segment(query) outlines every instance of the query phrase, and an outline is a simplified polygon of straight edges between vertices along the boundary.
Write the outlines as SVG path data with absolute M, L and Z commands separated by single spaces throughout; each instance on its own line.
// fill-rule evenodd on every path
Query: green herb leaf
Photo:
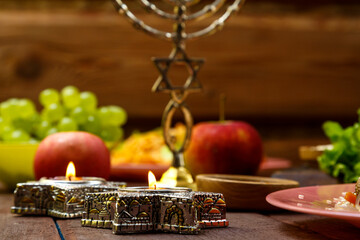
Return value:
M 326 135 L 330 140 L 333 146 L 332 150 L 326 150 L 322 155 L 318 157 L 318 161 L 320 169 L 329 174 L 333 176 L 338 178 L 344 182 L 356 182 L 360 176 L 360 128 L 359 121 L 352 126 L 347 127 L 344 129 L 339 123 L 332 121 L 328 121 L 323 124 L 323 129 Z M 358 111 L 360 122 L 360 108 Z
M 340 138 L 343 133 L 343 129 L 341 125 L 339 123 L 332 121 L 328 121 L 323 124 L 323 129 L 326 135 L 330 138 L 331 142 L 335 142 L 336 141 Z

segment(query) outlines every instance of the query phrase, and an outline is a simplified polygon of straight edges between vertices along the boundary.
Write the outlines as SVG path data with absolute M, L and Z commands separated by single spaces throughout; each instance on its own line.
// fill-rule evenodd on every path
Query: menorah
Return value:
M 161 9 L 155 1 L 139 0 L 139 4 L 149 12 L 167 20 L 173 21 L 174 26 L 173 31 L 169 32 L 157 29 L 148 25 L 134 15 L 122 0 L 112 0 L 118 12 L 126 17 L 132 24 L 135 28 L 158 38 L 173 42 L 173 48 L 169 56 L 164 58 L 153 58 L 152 60 L 156 66 L 160 74 L 152 89 L 153 92 L 162 92 L 170 94 L 171 98 L 164 111 L 162 121 L 164 140 L 166 144 L 173 154 L 173 161 L 172 166 L 162 175 L 161 182 L 168 184 L 167 185 L 183 187 L 193 187 L 193 179 L 191 175 L 184 165 L 184 153 L 189 143 L 191 136 L 191 131 L 193 124 L 193 119 L 190 111 L 185 102 L 189 93 L 201 90 L 202 86 L 197 77 L 199 71 L 205 59 L 193 58 L 188 57 L 185 50 L 185 41 L 211 35 L 223 28 L 225 22 L 234 12 L 238 11 L 245 1 L 241 0 L 228 1 L 226 0 L 213 0 L 213 2 L 206 4 L 193 12 L 189 12 L 192 8 L 201 2 L 200 0 L 169 0 L 165 1 L 173 7 L 173 13 L 169 11 Z M 176 144 L 170 130 L 175 113 L 179 111 L 182 113 L 183 118 L 186 128 L 186 133 L 184 139 L 180 145 Z M 223 8 L 226 2 L 229 2 L 221 16 L 204 28 L 191 32 L 185 31 L 185 23 L 191 20 L 195 20 L 207 18 L 218 12 Z M 174 65 L 183 65 L 188 69 L 189 75 L 182 85 L 176 84 L 169 76 L 169 68 Z

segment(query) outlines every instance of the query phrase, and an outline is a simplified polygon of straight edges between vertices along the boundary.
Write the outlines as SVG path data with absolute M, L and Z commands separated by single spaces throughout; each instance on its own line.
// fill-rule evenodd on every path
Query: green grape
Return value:
M 42 139 L 46 137 L 48 132 L 52 127 L 50 122 L 45 120 L 44 120 L 40 122 L 37 127 L 36 132 L 36 136 L 40 139 Z
M 60 120 L 64 115 L 65 114 L 64 111 L 63 107 L 61 105 L 54 103 L 52 104 L 50 104 L 47 108 L 43 109 L 42 113 L 42 118 L 45 120 L 47 120 L 52 123 Z
M 21 129 L 16 129 L 16 130 L 8 132 L 5 134 L 4 134 L 3 138 L 5 142 L 12 142 L 17 143 L 21 142 L 26 143 L 24 142 L 29 142 L 30 138 L 30 135 L 28 133 Z
M 111 123 L 112 113 L 108 107 L 100 107 L 97 112 L 97 114 L 99 118 L 101 125 L 102 126 L 107 126 L 112 125 Z
M 91 133 L 98 135 L 101 129 L 101 125 L 98 116 L 94 115 L 89 115 L 86 122 L 82 125 L 83 130 L 84 130 Z
M 121 139 L 123 135 L 123 131 L 121 128 L 114 126 L 107 126 L 103 128 L 102 128 L 100 133 L 100 137 L 105 141 L 107 141 L 112 142 L 117 141 Z
M 68 117 L 65 117 L 61 119 L 58 124 L 57 127 L 59 131 L 77 131 L 78 129 L 78 127 L 76 121 Z
M 15 130 L 15 128 L 11 125 L 5 125 L 2 130 L 2 136 L 3 136 Z
M 74 108 L 70 113 L 70 117 L 74 119 L 79 125 L 85 124 L 87 120 L 88 116 L 88 114 L 84 109 L 84 108 L 79 106 L 79 107 Z
M 36 112 L 35 106 L 33 102 L 31 100 L 27 99 L 20 99 L 18 102 L 18 108 L 20 117 L 25 118 L 29 118 L 35 114 Z
M 94 93 L 93 93 L 89 91 L 85 91 L 80 93 L 80 106 L 84 108 L 86 111 L 91 112 L 95 111 L 97 106 L 97 99 Z
M 119 126 L 120 126 L 126 123 L 127 117 L 126 111 L 122 108 L 118 106 L 110 106 L 108 107 L 113 116 L 111 120 L 112 124 L 112 125 Z
M 40 116 L 36 111 L 35 114 L 31 116 L 28 120 L 31 122 L 32 126 L 31 130 L 30 132 L 34 134 L 35 134 L 37 130 L 37 126 L 41 123 L 42 120 Z
M 38 113 L 35 112 L 31 117 L 27 118 L 19 118 L 15 119 L 12 121 L 12 125 L 16 128 L 22 129 L 30 134 L 30 135 L 35 134 L 36 134 L 37 128 L 41 121 L 41 119 Z
M 31 144 L 35 144 L 39 143 L 39 140 L 38 140 L 34 138 L 30 138 L 29 143 Z
M 1 103 L 0 110 L 2 117 L 7 121 L 11 121 L 19 116 L 18 102 L 19 100 L 15 98 L 13 98 Z
M 122 125 L 126 122 L 127 116 L 125 110 L 120 107 L 116 106 L 109 106 L 105 107 L 102 107 L 98 109 L 98 115 L 100 119 L 101 123 L 101 124 L 103 127 L 108 126 L 118 126 Z
M 19 105 L 20 99 L 16 98 L 11 98 L 6 101 L 17 111 L 19 111 L 18 107 Z
M 54 103 L 58 104 L 60 99 L 59 94 L 59 92 L 55 89 L 49 88 L 51 89 L 46 89 L 41 92 L 39 96 L 39 100 L 42 105 L 42 106 L 46 107 Z
M 1 136 L 9 132 L 14 130 L 14 127 L 10 123 L 6 121 L 1 117 L 0 118 L 0 134 Z
M 2 102 L 0 106 L 0 111 L 2 118 L 7 120 L 10 119 L 11 121 L 12 113 L 10 109 L 10 104 L 7 102 Z
M 64 88 L 63 88 L 61 92 L 61 94 L 62 100 L 65 106 L 66 107 L 71 109 L 74 108 L 79 105 L 80 101 L 80 96 L 79 91 L 76 87 L 72 86 L 68 86 Z
M 58 129 L 55 127 L 50 128 L 46 133 L 46 136 L 48 136 L 58 132 Z
M 6 125 L 6 123 L 2 117 L 0 117 L 0 135 L 1 135 L 3 130 Z
M 13 126 L 17 129 L 20 129 L 28 133 L 32 132 L 33 124 L 29 119 L 17 118 L 12 121 Z

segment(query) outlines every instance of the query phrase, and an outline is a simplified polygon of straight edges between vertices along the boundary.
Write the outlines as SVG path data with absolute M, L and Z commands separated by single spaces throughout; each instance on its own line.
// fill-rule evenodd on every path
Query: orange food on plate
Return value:
M 121 164 L 149 164 L 170 165 L 172 160 L 172 154 L 165 144 L 163 138 L 161 130 L 156 130 L 143 133 L 134 133 L 127 139 L 123 143 L 119 148 L 113 150 L 111 154 L 111 158 L 112 164 L 116 165 Z
M 356 194 L 355 194 L 352 192 L 348 192 L 346 193 L 344 198 L 349 202 L 353 204 L 357 203 L 356 202 Z

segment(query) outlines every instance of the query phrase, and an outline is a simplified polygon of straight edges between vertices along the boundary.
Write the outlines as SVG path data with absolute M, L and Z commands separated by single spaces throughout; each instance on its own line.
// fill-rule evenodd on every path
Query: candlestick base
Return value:
M 112 228 L 114 234 L 120 234 L 150 232 L 154 231 L 180 233 L 181 234 L 197 234 L 201 228 L 225 227 L 229 224 L 226 218 L 226 204 L 223 195 L 219 193 L 195 192 L 178 188 L 154 190 L 144 189 L 133 189 L 125 188 L 116 192 L 94 193 L 87 194 L 85 198 L 85 210 L 81 222 L 84 227 L 108 228 Z
M 74 218 L 81 217 L 84 210 L 85 194 L 95 192 L 113 191 L 126 186 L 126 183 L 122 182 L 106 182 L 99 184 L 81 184 L 74 182 L 66 183 L 49 180 L 49 181 L 30 182 L 17 184 L 17 186 L 14 192 L 15 197 L 14 201 L 14 205 L 11 209 L 11 212 L 15 214 L 30 215 L 47 215 L 60 218 Z
M 171 187 L 185 187 L 190 188 L 193 190 L 197 190 L 196 184 L 193 180 L 191 173 L 184 167 L 170 167 L 162 176 L 160 180 L 160 184 L 166 186 L 164 185 Z

